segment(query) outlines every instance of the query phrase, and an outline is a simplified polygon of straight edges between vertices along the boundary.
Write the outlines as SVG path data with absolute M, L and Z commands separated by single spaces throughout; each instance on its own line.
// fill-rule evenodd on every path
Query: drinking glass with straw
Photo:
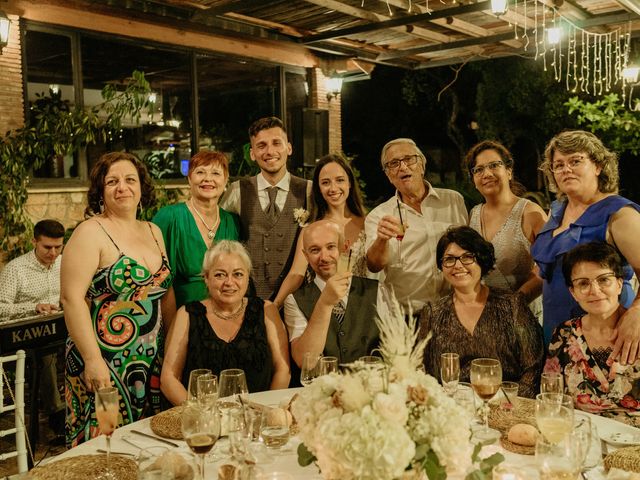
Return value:
M 111 448 L 110 443 L 111 436 L 118 425 L 119 405 L 119 394 L 117 388 L 112 387 L 94 388 L 96 393 L 95 397 L 96 417 L 100 430 L 106 437 L 106 469 L 98 478 L 101 480 L 118 480 L 111 468 L 110 461 Z

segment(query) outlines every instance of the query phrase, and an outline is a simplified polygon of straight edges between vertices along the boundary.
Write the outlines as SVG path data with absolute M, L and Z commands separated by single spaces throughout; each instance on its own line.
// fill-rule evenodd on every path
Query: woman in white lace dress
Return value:
M 500 143 L 493 141 L 483 141 L 472 147 L 466 157 L 466 164 L 476 189 L 483 195 L 485 202 L 476 206 L 471 210 L 469 225 L 494 245 L 496 261 L 495 268 L 483 279 L 488 286 L 523 292 L 528 302 L 532 302 L 541 295 L 542 281 L 536 272 L 536 268 L 530 253 L 530 247 L 538 233 L 547 220 L 547 216 L 540 206 L 515 194 L 513 190 L 513 159 L 509 151 Z M 535 314 L 538 306 L 532 305 Z
M 353 275 L 372 278 L 378 278 L 375 274 L 370 273 L 366 265 L 366 259 L 364 223 L 365 212 L 359 188 L 352 170 L 342 157 L 338 155 L 331 154 L 323 157 L 317 163 L 314 173 L 312 184 L 312 200 L 310 222 L 325 219 L 338 224 L 344 232 L 344 243 L 340 249 L 351 250 L 350 265 Z M 307 269 L 307 262 L 302 251 L 302 244 L 300 235 L 293 264 L 274 301 L 279 308 L 287 296 L 299 288 L 303 283 Z

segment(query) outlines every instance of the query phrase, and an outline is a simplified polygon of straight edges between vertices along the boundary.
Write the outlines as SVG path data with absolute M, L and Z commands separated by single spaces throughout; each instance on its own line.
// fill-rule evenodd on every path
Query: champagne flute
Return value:
M 320 375 L 326 375 L 338 371 L 338 358 L 331 356 L 328 356 L 320 358 Z
M 547 442 L 557 443 L 572 432 L 573 428 L 574 412 L 572 398 L 568 395 L 553 393 L 541 393 L 536 396 L 535 414 L 538 428 Z
M 205 407 L 213 407 L 216 403 L 218 392 L 217 376 L 212 374 L 199 375 L 197 379 L 197 398 L 201 405 Z
M 277 407 L 273 407 L 266 409 L 263 413 L 260 434 L 264 444 L 268 449 L 278 450 L 288 442 L 290 433 L 289 426 L 288 413 L 285 408 Z
M 498 392 L 502 379 L 502 370 L 499 360 L 490 358 L 479 358 L 472 360 L 470 370 L 471 384 L 475 392 L 483 401 L 484 428 L 475 432 L 475 437 L 483 443 L 492 443 L 502 435 L 496 430 L 489 428 L 488 421 L 488 401 Z
M 118 425 L 119 409 L 119 393 L 116 387 L 104 387 L 96 390 L 96 417 L 100 431 L 106 436 L 106 450 L 107 462 L 106 471 L 97 478 L 104 480 L 117 480 L 117 477 L 111 469 L 110 460 L 111 449 L 110 444 L 111 436 Z
M 401 244 L 404 237 L 409 226 L 406 217 L 406 211 L 404 216 L 403 216 L 401 204 L 399 199 L 397 197 L 397 203 L 398 213 L 400 221 L 400 233 L 396 235 L 396 239 L 398 244 L 398 266 L 404 266 L 404 261 Z
M 551 372 L 549 373 L 542 373 L 541 378 L 540 389 L 540 393 L 555 393 L 559 394 L 563 393 L 564 386 L 563 377 L 561 373 Z
M 450 396 L 454 395 L 458 387 L 460 371 L 460 366 L 459 355 L 456 353 L 443 353 L 441 356 L 440 368 L 442 385 L 446 393 Z
M 188 385 L 187 392 L 187 400 L 197 400 L 198 397 L 197 382 L 198 377 L 202 375 L 212 374 L 212 371 L 209 369 L 195 369 L 190 372 Z
M 215 408 L 208 408 L 196 403 L 188 403 L 182 413 L 182 432 L 187 444 L 192 451 L 199 456 L 199 463 L 200 479 L 204 480 L 205 476 L 204 467 L 205 469 L 205 454 L 211 450 L 217 441 L 220 435 L 220 418 L 218 412 Z
M 308 386 L 319 376 L 320 372 L 320 361 L 321 355 L 314 355 L 310 352 L 305 352 L 301 368 L 300 381 L 303 386 Z

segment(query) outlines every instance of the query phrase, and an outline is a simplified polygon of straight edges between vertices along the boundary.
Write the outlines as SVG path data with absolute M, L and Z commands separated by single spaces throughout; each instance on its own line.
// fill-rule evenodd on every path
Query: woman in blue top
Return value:
M 623 317 L 618 330 L 618 335 L 612 358 L 622 353 L 620 360 L 624 363 L 634 360 L 637 356 L 640 337 L 640 304 L 634 300 L 635 295 L 629 282 L 634 273 L 640 273 L 640 251 L 635 243 L 640 239 L 640 206 L 618 194 L 618 162 L 616 154 L 609 151 L 595 135 L 585 131 L 576 130 L 562 132 L 551 139 L 545 150 L 545 159 L 540 168 L 548 177 L 551 190 L 557 192 L 557 200 L 552 203 L 549 219 L 538 235 L 532 249 L 532 255 L 540 269 L 540 274 L 543 279 L 543 321 L 545 344 L 549 343 L 554 328 L 560 324 L 583 313 L 565 285 L 562 273 L 562 260 L 563 254 L 580 244 L 596 240 L 605 241 L 617 248 L 624 258 L 623 286 L 620 301 L 623 306 L 629 309 Z

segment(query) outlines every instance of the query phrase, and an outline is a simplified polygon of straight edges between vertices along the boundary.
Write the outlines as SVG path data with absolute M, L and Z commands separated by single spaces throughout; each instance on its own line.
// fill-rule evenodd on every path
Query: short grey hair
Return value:
M 397 138 L 390 141 L 385 144 L 382 149 L 381 154 L 380 160 L 382 168 L 384 169 L 387 150 L 391 147 L 397 144 L 407 144 L 413 146 L 421 159 L 422 163 L 422 167 L 425 168 L 426 164 L 426 157 L 420 149 L 412 139 L 408 138 Z
M 243 244 L 237 241 L 231 240 L 222 240 L 213 244 L 206 252 L 203 260 L 202 269 L 203 275 L 206 275 L 221 255 L 226 254 L 235 254 L 241 259 L 250 275 L 252 268 L 252 264 L 250 256 Z

